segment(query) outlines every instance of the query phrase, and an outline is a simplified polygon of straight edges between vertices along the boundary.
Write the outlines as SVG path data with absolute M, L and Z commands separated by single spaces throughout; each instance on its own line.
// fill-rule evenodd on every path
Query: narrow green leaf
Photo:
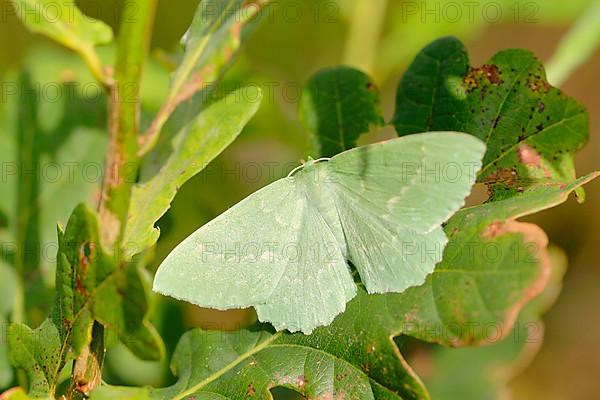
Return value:
M 251 23 L 253 18 L 261 7 L 269 1 L 262 0 L 248 2 L 241 0 L 204 0 L 198 7 L 191 25 L 181 41 L 184 47 L 184 54 L 179 66 L 173 75 L 171 93 L 170 97 L 178 95 L 191 89 L 195 91 L 201 88 L 201 84 L 212 83 L 221 75 L 222 70 L 231 60 L 233 55 L 237 52 L 248 33 L 248 29 L 256 25 Z
M 149 129 L 141 139 L 141 154 L 145 154 L 153 147 L 162 131 L 163 126 L 178 105 L 189 99 L 197 92 L 204 88 L 211 88 L 219 81 L 247 37 L 257 24 L 257 16 L 270 0 L 204 0 L 199 4 L 190 27 L 182 39 L 184 50 L 183 56 L 179 65 L 173 75 L 169 92 L 164 104 Z
M 58 230 L 59 248 L 57 259 L 56 290 L 55 308 L 53 314 L 53 321 L 60 331 L 62 340 L 67 341 L 76 321 L 84 310 L 90 294 L 95 290 L 97 283 L 100 279 L 99 273 L 109 268 L 113 261 L 99 246 L 98 225 L 94 214 L 83 205 L 79 205 L 73 212 L 68 222 L 64 233 Z
M 331 157 L 336 154 L 354 147 L 360 135 L 368 132 L 374 126 L 380 126 L 384 125 L 378 90 L 370 77 L 361 71 L 346 66 L 321 70 L 310 78 L 303 91 L 300 103 L 299 116 L 306 129 L 310 132 L 312 141 L 312 155 L 316 157 Z
M 42 34 L 75 51 L 85 60 L 95 77 L 101 82 L 107 84 L 107 79 L 104 75 L 99 57 L 95 51 L 95 46 L 112 42 L 113 34 L 111 28 L 103 22 L 84 15 L 74 3 L 62 2 L 56 2 L 52 0 L 12 0 L 15 10 L 27 28 L 33 32 Z
M 165 132 L 156 148 L 146 158 L 139 182 L 133 187 L 128 220 L 123 242 L 135 253 L 141 252 L 154 244 L 158 238 L 160 232 L 153 225 L 168 209 L 177 191 L 184 183 L 203 169 L 239 135 L 245 125 L 259 108 L 261 95 L 260 88 L 249 87 L 237 91 L 203 106 L 200 112 L 194 106 L 194 102 L 190 103 L 191 109 L 181 108 L 171 118 L 172 126 L 167 125 L 166 130 L 173 133 L 169 136 Z M 189 119 L 190 112 L 199 114 Z
M 498 53 L 480 68 L 469 67 L 468 55 L 463 45 L 455 38 L 445 38 L 436 41 L 424 48 L 408 69 L 398 88 L 395 114 L 392 121 L 399 135 L 403 135 L 430 130 L 454 130 L 470 133 L 486 142 L 488 148 L 479 180 L 489 185 L 492 198 L 503 198 L 513 196 L 537 185 L 571 182 L 575 177 L 573 154 L 586 143 L 588 132 L 588 118 L 584 107 L 547 83 L 543 65 L 527 50 L 505 50 Z

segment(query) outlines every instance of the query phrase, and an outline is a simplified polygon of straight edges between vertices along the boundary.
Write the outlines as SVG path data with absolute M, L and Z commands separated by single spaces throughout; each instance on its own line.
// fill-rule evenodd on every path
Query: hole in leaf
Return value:
M 473 187 L 471 192 L 466 199 L 465 203 L 465 207 L 470 207 L 482 204 L 488 200 L 489 196 L 488 189 L 486 185 L 480 183 L 476 183 Z
M 298 392 L 292 389 L 280 386 L 278 386 L 271 389 L 270 390 L 274 400 L 306 400 L 307 398 Z
M 405 335 L 402 335 L 394 338 L 394 341 L 406 360 L 420 377 L 430 377 L 434 371 L 433 360 L 432 361 L 431 351 L 436 348 L 436 346 Z

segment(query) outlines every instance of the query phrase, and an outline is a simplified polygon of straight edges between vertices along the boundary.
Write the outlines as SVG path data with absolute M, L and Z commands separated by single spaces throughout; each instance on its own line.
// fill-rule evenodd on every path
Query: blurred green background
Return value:
M 381 91 L 386 119 L 392 116 L 396 84 L 406 66 L 423 46 L 440 36 L 455 35 L 465 42 L 470 52 L 472 65 L 480 65 L 500 49 L 515 47 L 530 49 L 543 61 L 549 60 L 562 37 L 593 2 L 588 0 L 487 1 L 471 2 L 472 15 L 464 1 L 338 0 L 278 0 L 271 18 L 265 18 L 227 76 L 223 87 L 232 89 L 241 84 L 260 85 L 267 92 L 260 110 L 237 141 L 206 170 L 183 187 L 169 212 L 160 222 L 162 236 L 156 251 L 154 266 L 184 237 L 238 201 L 270 181 L 285 174 L 291 164 L 305 157 L 306 135 L 296 116 L 300 88 L 311 74 L 323 67 L 346 64 L 360 68 L 373 76 Z M 597 397 L 600 368 L 600 347 L 596 345 L 600 332 L 600 251 L 600 184 L 595 182 L 587 186 L 587 200 L 582 206 L 573 201 L 529 219 L 545 228 L 553 244 L 565 250 L 569 263 L 562 293 L 554 306 L 545 316 L 546 332 L 544 345 L 532 363 L 520 368 L 507 390 L 517 399 L 591 399 Z M 9 82 L 15 71 L 27 70 L 35 82 L 69 81 L 90 82 L 91 78 L 76 57 L 46 40 L 27 32 L 11 11 L 8 0 L 1 0 L 1 23 L 0 77 Z M 147 117 L 157 110 L 168 87 L 170 56 L 179 50 L 179 40 L 190 22 L 198 0 L 160 0 L 152 46 L 152 58 L 143 90 L 144 111 Z M 587 106 L 591 121 L 590 144 L 576 156 L 579 174 L 600 168 L 600 52 L 596 53 L 561 86 L 564 91 Z M 219 319 L 222 329 L 233 329 L 252 320 L 252 316 L 243 311 L 224 313 L 204 310 L 162 299 L 155 302 L 155 318 L 171 351 L 183 330 Z M 108 353 L 106 380 L 112 383 L 131 384 L 164 384 L 170 379 L 164 365 L 136 361 L 123 347 L 115 347 Z M 83 0 L 75 2 L 86 14 L 102 19 L 116 29 L 121 2 L 114 0 Z M 425 381 L 436 372 L 435 360 L 430 353 L 417 352 L 412 357 L 414 366 Z M 104 106 L 93 110 L 99 121 L 104 121 Z M 41 112 L 53 113 L 51 105 L 40 105 Z M 277 161 L 271 177 L 266 165 Z M 112 51 L 109 47 L 101 52 L 109 59 Z M 463 15 L 457 15 L 451 4 L 456 4 Z M 260 166 L 260 176 L 256 176 L 256 165 Z M 237 176 L 224 173 L 238 170 Z M 373 133 L 386 136 L 390 132 Z

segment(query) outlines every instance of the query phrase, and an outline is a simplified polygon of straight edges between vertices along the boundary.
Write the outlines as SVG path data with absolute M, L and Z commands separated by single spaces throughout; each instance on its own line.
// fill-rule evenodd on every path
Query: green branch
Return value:
M 132 3 L 136 6 L 138 11 L 135 16 L 135 22 L 122 21 L 119 37 L 115 70 L 115 82 L 111 89 L 109 104 L 109 145 L 99 210 L 103 244 L 111 246 L 120 241 L 124 232 L 134 174 L 138 167 L 137 144 L 137 137 L 139 130 L 140 100 L 140 84 L 143 67 L 148 52 L 157 0 L 127 0 L 125 7 Z
M 346 43 L 344 58 L 344 64 L 357 67 L 364 72 L 371 73 L 373 72 L 377 51 L 377 45 L 380 41 L 380 37 L 385 19 L 387 6 L 387 0 L 357 0 L 354 7 Z

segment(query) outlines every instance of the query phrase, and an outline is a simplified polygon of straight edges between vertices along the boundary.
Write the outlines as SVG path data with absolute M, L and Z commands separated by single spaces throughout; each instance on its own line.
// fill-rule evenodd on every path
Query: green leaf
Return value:
M 505 339 L 488 346 L 475 348 L 453 349 L 440 347 L 433 349 L 431 362 L 433 363 L 432 374 L 423 378 L 435 399 L 457 399 L 472 400 L 505 398 L 508 391 L 507 383 L 532 360 L 542 344 L 544 329 L 540 316 L 554 301 L 560 292 L 567 262 L 565 254 L 558 249 L 550 247 L 550 255 L 552 271 L 549 283 L 541 295 L 537 297 L 525 307 Z
M 338 67 L 322 70 L 311 77 L 305 86 L 300 102 L 299 117 L 306 129 L 310 132 L 312 140 L 312 155 L 316 157 L 331 157 L 338 153 L 355 147 L 358 139 L 361 134 L 369 132 L 373 126 L 380 126 L 384 125 L 378 90 L 370 77 L 359 70 L 347 67 Z
M 6 175 L 5 181 L 0 187 L 0 240 L 6 243 L 13 242 L 15 233 L 12 229 L 15 223 L 16 199 L 16 181 L 11 181 Z M 15 107 L 10 107 L 17 104 L 7 101 L 0 109 L 0 159 L 7 165 L 12 162 L 15 166 L 17 161 L 16 139 L 10 129 L 12 128 L 10 118 L 16 114 Z M 6 258 L 5 251 L 1 251 L 2 259 Z
M 59 233 L 59 258 L 56 283 L 57 291 L 56 307 L 53 316 L 56 325 L 60 327 L 62 339 L 66 341 L 71 340 L 79 344 L 85 343 L 85 338 L 76 336 L 89 334 L 87 329 L 75 331 L 72 339 L 68 338 L 75 325 L 82 325 L 76 321 L 80 318 L 88 321 L 92 318 L 102 324 L 112 337 L 120 339 L 135 354 L 142 359 L 157 360 L 161 358 L 164 351 L 162 341 L 152 325 L 146 320 L 149 290 L 147 281 L 139 264 L 135 261 L 123 263 L 118 256 L 111 254 L 100 246 L 98 225 L 96 215 L 84 205 L 79 205 L 73 212 L 64 234 Z M 89 328 L 89 323 L 83 325 Z
M 151 295 L 148 279 L 145 272 L 138 263 L 132 262 L 111 271 L 104 282 L 98 286 L 92 299 L 92 311 L 94 318 L 106 328 L 114 338 L 118 339 L 138 357 L 143 360 L 159 360 L 163 358 L 165 350 L 162 338 L 147 318 L 149 307 L 148 301 Z
M 525 50 L 505 50 L 498 53 L 485 64 L 478 68 L 469 67 L 468 55 L 462 43 L 453 38 L 444 38 L 436 41 L 425 47 L 410 66 L 399 85 L 397 94 L 395 115 L 392 121 L 399 135 L 403 135 L 430 130 L 455 130 L 469 133 L 485 141 L 488 147 L 479 181 L 487 183 L 490 189 L 492 199 L 510 197 L 536 186 L 571 182 L 575 177 L 573 154 L 586 143 L 588 132 L 588 118 L 584 107 L 547 83 L 543 67 L 533 54 Z
M 400 399 L 400 397 L 370 381 L 366 374 L 344 361 L 323 352 L 307 347 L 276 343 L 281 335 L 262 330 L 245 330 L 234 333 L 210 332 L 197 329 L 184 334 L 175 352 L 172 364 L 172 371 L 179 376 L 179 381 L 169 388 L 151 390 L 148 397 L 143 396 L 145 389 L 139 389 L 125 397 L 131 399 L 186 399 L 192 397 L 206 399 L 239 399 L 244 398 L 271 399 L 270 389 L 276 386 L 281 386 L 293 389 L 311 398 Z M 104 387 L 93 393 L 91 398 L 95 400 L 109 398 L 116 393 L 127 394 L 126 389 Z
M 209 104 L 204 103 L 202 109 L 198 112 L 197 103 L 191 101 L 188 107 L 182 107 L 173 115 L 165 130 L 171 134 L 164 133 L 153 152 L 146 157 L 139 182 L 133 186 L 130 205 L 129 216 L 123 241 L 135 254 L 155 244 L 160 232 L 154 226 L 155 222 L 167 211 L 180 186 L 203 169 L 211 161 L 235 140 L 251 117 L 255 114 L 260 104 L 261 93 L 258 88 L 249 87 L 230 94 Z
M 97 222 L 94 214 L 82 205 L 75 208 L 66 226 L 66 230 L 62 233 L 60 225 L 57 232 L 59 245 L 57 259 L 57 270 L 55 283 L 56 289 L 56 299 L 53 314 L 53 321 L 60 331 L 62 341 L 68 340 L 76 321 L 85 310 L 88 297 L 95 290 L 97 283 L 105 270 L 110 269 L 113 261 L 99 246 L 98 229 Z
M 34 397 L 54 397 L 58 375 L 65 363 L 66 349 L 62 344 L 59 330 L 49 318 L 41 326 L 34 330 L 23 324 L 10 324 L 7 334 L 7 339 L 11 363 L 14 367 L 24 370 L 29 379 L 29 396 Z
M 95 77 L 103 83 L 106 83 L 100 60 L 94 49 L 97 45 L 106 44 L 112 41 L 113 35 L 111 28 L 103 22 L 84 15 L 74 3 L 58 2 L 51 0 L 12 0 L 15 10 L 27 28 L 33 32 L 42 34 L 79 53 L 87 63 Z
M 182 40 L 184 51 L 183 57 L 172 78 L 171 95 L 180 95 L 191 90 L 195 91 L 200 89 L 202 84 L 213 83 L 217 79 L 240 47 L 248 33 L 248 29 L 256 25 L 251 23 L 256 11 L 269 1 L 262 0 L 247 2 L 243 0 L 206 0 L 199 4 L 191 25 Z

